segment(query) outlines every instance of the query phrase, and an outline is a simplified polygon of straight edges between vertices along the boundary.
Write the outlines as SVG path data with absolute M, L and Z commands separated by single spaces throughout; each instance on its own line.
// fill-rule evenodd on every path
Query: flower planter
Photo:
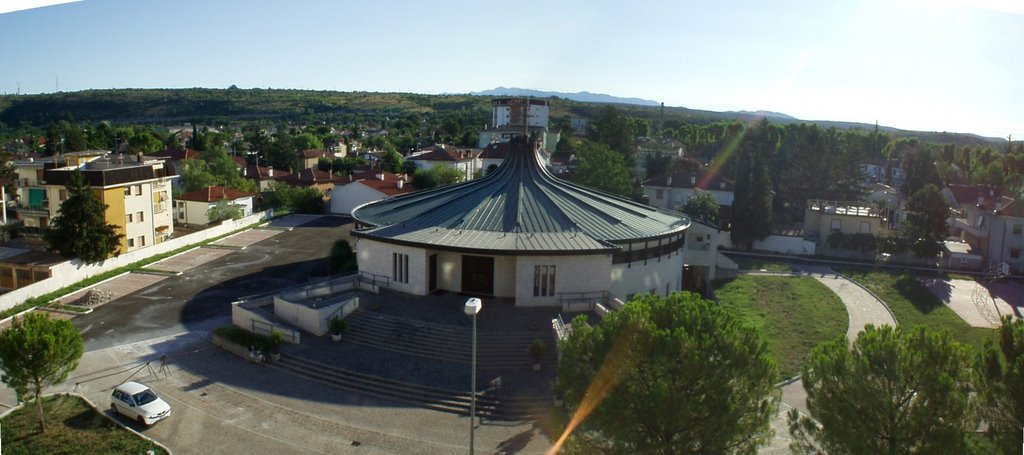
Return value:
M 342 338 L 342 334 L 338 333 L 339 334 L 331 334 L 331 337 L 332 341 L 336 342 L 341 341 Z

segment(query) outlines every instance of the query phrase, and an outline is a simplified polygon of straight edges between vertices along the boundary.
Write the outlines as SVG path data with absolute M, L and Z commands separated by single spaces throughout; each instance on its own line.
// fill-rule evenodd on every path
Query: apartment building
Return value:
M 80 171 L 96 196 L 108 206 L 105 214 L 106 222 L 115 226 L 123 236 L 121 240 L 121 252 L 128 252 L 168 240 L 173 233 L 173 216 L 172 183 L 177 176 L 160 159 L 146 160 L 141 156 L 120 155 L 108 156 L 75 164 L 68 162 L 62 167 L 44 170 L 44 176 L 49 215 L 51 219 L 59 213 L 61 203 L 67 199 L 66 184 L 76 170 Z

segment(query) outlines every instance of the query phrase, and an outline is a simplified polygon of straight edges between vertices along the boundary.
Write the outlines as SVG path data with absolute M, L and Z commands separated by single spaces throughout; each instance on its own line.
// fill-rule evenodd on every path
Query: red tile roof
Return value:
M 440 145 L 436 145 L 421 150 L 421 152 L 407 158 L 411 160 L 426 161 L 458 161 L 473 158 L 473 151 L 466 149 L 460 150 L 452 146 Z
M 506 159 L 511 149 L 511 144 L 508 142 L 499 142 L 497 143 L 491 143 L 486 146 L 480 154 L 480 158 L 485 159 Z
M 369 171 L 359 174 L 353 174 L 351 177 L 353 182 L 358 182 L 390 196 L 416 191 L 410 183 L 410 179 L 403 175 L 401 176 L 386 172 L 380 172 Z M 398 180 L 403 180 L 403 187 L 399 190 L 398 185 Z M 383 173 L 383 180 L 377 177 Z
M 250 164 L 245 167 L 243 171 L 243 177 L 257 180 L 274 179 L 282 179 L 290 176 L 291 173 L 278 169 Z
M 307 159 L 314 158 L 325 157 L 329 158 L 334 156 L 330 152 L 323 150 L 304 150 L 299 152 L 299 154 L 302 158 Z
M 214 202 L 224 200 L 234 200 L 242 198 L 255 196 L 254 194 L 231 188 L 220 186 L 209 186 L 211 187 L 203 188 L 180 196 L 176 199 L 180 200 L 200 202 Z
M 993 203 L 1001 195 L 1001 191 L 995 187 L 983 185 L 966 185 L 952 184 L 948 186 L 952 194 L 958 205 L 963 205 L 974 206 L 979 204 L 979 196 L 981 199 L 981 205 L 988 207 L 993 205 Z
M 347 179 L 332 174 L 328 172 L 313 168 L 305 169 L 278 179 L 275 172 L 275 179 L 283 181 L 293 185 L 306 186 L 325 183 L 347 183 Z

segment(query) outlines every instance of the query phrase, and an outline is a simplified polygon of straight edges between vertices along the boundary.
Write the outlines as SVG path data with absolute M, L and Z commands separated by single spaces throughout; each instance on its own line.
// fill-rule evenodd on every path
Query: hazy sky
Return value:
M 1015 0 L 725 1 L 437 1 L 88 0 L 0 15 L 0 93 L 35 93 L 83 89 L 183 87 L 301 88 L 349 91 L 393 91 L 427 93 L 460 93 L 510 86 L 569 92 L 586 91 L 661 101 L 668 105 L 710 110 L 773 110 L 800 118 L 867 122 L 907 129 L 967 132 L 1024 140 L 1024 3 Z M 9 4 L 40 2 L 36 0 L 1 0 Z

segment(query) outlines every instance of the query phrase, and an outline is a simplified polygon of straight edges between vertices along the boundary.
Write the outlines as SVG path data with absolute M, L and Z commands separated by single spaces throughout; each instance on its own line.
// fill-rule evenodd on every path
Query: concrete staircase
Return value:
M 344 389 L 375 397 L 402 402 L 429 409 L 445 412 L 469 415 L 472 395 L 467 391 L 461 391 L 425 386 L 364 374 L 349 370 L 294 356 L 282 355 L 279 361 L 267 365 L 271 368 L 327 385 Z M 484 390 L 477 393 L 477 416 L 491 420 L 520 421 L 545 415 L 551 404 L 551 397 L 502 397 L 494 390 Z
M 471 329 L 425 322 L 380 314 L 364 310 L 357 310 L 348 317 L 348 329 L 344 337 L 345 341 L 365 346 L 424 358 L 465 363 L 471 363 Z M 554 340 L 549 329 L 532 332 L 478 332 L 478 344 L 477 363 L 480 370 L 497 369 L 530 368 L 534 363 L 527 350 L 534 339 L 541 339 L 547 347 L 541 363 L 543 368 L 557 368 L 557 357 Z

